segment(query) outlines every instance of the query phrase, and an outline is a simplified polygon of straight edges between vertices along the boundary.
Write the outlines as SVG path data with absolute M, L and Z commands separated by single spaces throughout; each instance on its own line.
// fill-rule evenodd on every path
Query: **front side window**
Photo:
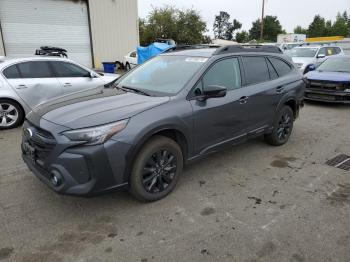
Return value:
M 207 86 L 213 85 L 222 86 L 227 88 L 227 90 L 231 90 L 236 89 L 241 87 L 241 76 L 240 71 L 239 62 L 237 58 L 229 58 L 231 59 L 226 59 L 218 62 L 213 65 L 208 72 L 204 75 L 203 80 L 203 86 L 204 90 Z
M 146 92 L 155 96 L 169 96 L 177 94 L 203 65 L 208 59 L 204 57 L 193 57 L 178 55 L 160 55 L 142 64 L 130 72 L 119 78 L 115 85 L 122 87 L 128 87 Z
M 71 63 L 56 61 L 50 61 L 51 64 L 57 77 L 90 77 L 90 73 L 86 70 L 82 68 L 77 65 Z
M 246 80 L 248 85 L 254 84 L 267 81 L 270 80 L 270 77 L 265 57 L 242 57 L 243 63 L 245 70 Z
M 277 72 L 280 77 L 286 75 L 292 70 L 290 65 L 289 65 L 285 62 L 280 59 L 271 57 L 269 57 L 269 59 L 273 65 Z
M 321 48 L 318 53 L 318 55 L 326 55 L 326 48 Z
M 8 79 L 13 79 L 20 78 L 20 75 L 16 65 L 13 65 L 7 68 L 3 71 L 4 76 Z
M 17 64 L 18 69 L 22 78 L 48 78 L 53 77 L 48 62 L 44 61 L 32 61 L 30 62 L 25 62 Z

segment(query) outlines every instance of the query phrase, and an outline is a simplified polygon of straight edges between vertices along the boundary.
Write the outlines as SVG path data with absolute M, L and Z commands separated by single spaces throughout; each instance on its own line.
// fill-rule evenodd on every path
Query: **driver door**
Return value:
M 216 148 L 228 142 L 233 141 L 242 134 L 241 128 L 245 117 L 245 107 L 242 99 L 241 86 L 241 72 L 238 58 L 234 57 L 216 62 L 204 75 L 193 90 L 193 97 L 190 102 L 193 108 L 194 124 L 194 132 L 195 150 L 197 154 L 203 154 L 216 150 Z M 201 96 L 204 89 L 210 85 L 215 85 L 222 86 L 227 88 L 227 93 L 225 97 L 215 98 L 210 98 L 203 101 L 195 98 Z

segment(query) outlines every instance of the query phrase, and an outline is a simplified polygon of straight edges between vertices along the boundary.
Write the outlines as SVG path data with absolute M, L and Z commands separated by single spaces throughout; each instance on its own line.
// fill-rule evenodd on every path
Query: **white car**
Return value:
M 95 88 L 102 86 L 118 78 L 118 75 L 109 74 L 107 75 L 101 75 L 94 71 L 68 59 L 48 56 L 39 56 L 28 58 L 8 58 L 4 57 L 0 58 L 0 129 L 9 129 L 20 125 L 23 121 L 25 115 L 35 107 L 40 104 L 51 99 L 83 90 Z
M 126 56 L 125 54 L 123 64 L 126 70 L 129 71 L 129 70 L 137 65 L 137 60 L 138 60 L 137 56 L 137 52 L 136 51 L 133 51 L 129 52 Z
M 342 49 L 338 46 L 333 46 L 329 45 L 325 46 L 315 46 L 309 45 L 311 46 L 306 46 L 296 47 L 285 53 L 290 56 L 298 68 L 302 73 L 306 73 L 306 70 L 308 66 L 313 65 L 317 65 L 323 62 L 328 56 L 339 55 L 344 55 L 344 53 Z

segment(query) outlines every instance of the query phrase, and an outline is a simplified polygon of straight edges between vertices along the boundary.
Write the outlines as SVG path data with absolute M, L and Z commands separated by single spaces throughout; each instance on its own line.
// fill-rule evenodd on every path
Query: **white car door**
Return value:
M 103 80 L 99 77 L 93 73 L 83 68 L 76 64 L 70 62 L 60 61 L 50 61 L 55 74 L 62 87 L 63 93 L 66 94 L 73 93 L 79 91 L 98 87 L 104 84 Z
M 8 67 L 2 72 L 10 85 L 22 100 L 24 100 L 30 108 L 33 108 L 39 104 L 51 99 L 59 96 L 63 94 L 61 86 L 57 79 L 55 78 L 49 65 L 47 61 L 26 61 Z

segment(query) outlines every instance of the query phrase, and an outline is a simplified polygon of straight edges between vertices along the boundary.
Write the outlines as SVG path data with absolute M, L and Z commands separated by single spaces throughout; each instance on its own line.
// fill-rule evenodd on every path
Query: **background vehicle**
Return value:
M 137 65 L 137 54 L 136 50 L 130 52 L 125 56 L 124 57 L 123 64 L 126 70 L 129 71 L 129 70 Z
M 350 56 L 344 56 L 334 56 L 330 57 L 326 60 L 313 71 L 310 72 L 305 75 L 308 81 L 308 84 L 305 93 L 305 98 L 309 100 L 323 101 L 327 102 L 346 103 L 350 103 Z
M 331 46 L 315 46 L 309 45 L 311 46 L 306 46 L 296 47 L 291 50 L 286 54 L 292 57 L 293 62 L 297 65 L 298 69 L 303 73 L 306 73 L 305 70 L 309 65 L 313 64 L 317 65 L 323 62 L 326 58 L 326 57 L 334 55 L 344 55 L 343 49 L 339 48 L 341 47 L 329 45 Z
M 154 57 L 115 81 L 115 88 L 107 88 L 94 94 L 74 94 L 64 101 L 51 101 L 36 108 L 27 116 L 27 120 L 24 124 L 24 135 L 22 144 L 23 158 L 31 170 L 54 191 L 61 193 L 82 195 L 102 192 L 129 185 L 130 191 L 135 197 L 143 201 L 153 201 L 163 198 L 174 189 L 179 178 L 184 164 L 224 148 L 264 134 L 268 143 L 278 146 L 287 143 L 293 128 L 293 124 L 303 100 L 305 84 L 300 73 L 285 55 L 277 47 L 265 46 L 227 46 L 218 49 L 210 48 L 169 52 Z
M 20 58 L 13 59 L 5 58 L 0 59 L 0 129 L 8 129 L 20 125 L 23 121 L 25 114 L 39 104 L 56 97 L 86 89 L 95 88 L 112 81 L 116 79 L 117 75 L 101 75 L 87 68 L 67 59 L 46 56 L 44 57 Z

